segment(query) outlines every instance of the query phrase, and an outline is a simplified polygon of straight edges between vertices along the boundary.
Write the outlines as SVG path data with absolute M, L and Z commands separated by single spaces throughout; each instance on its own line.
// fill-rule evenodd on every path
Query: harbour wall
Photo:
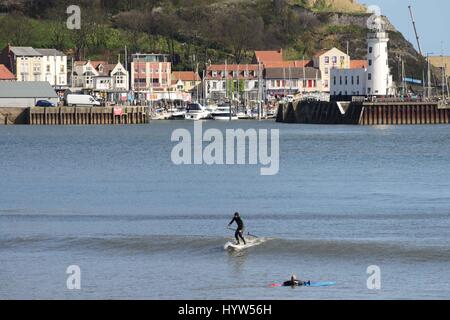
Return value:
M 120 124 L 124 125 L 148 123 L 148 119 L 147 108 L 143 107 L 104 107 L 100 108 L 94 107 L 51 107 L 47 108 L 35 107 L 30 108 L 0 108 L 0 124 L 7 125 L 19 124 L 28 125 L 115 125 Z
M 277 122 L 288 123 L 319 124 L 340 124 L 363 125 L 410 125 L 433 124 L 450 124 L 450 107 L 434 102 L 377 102 L 373 103 L 365 102 L 313 102 L 303 101 L 280 105 L 278 111 L 277 118 Z
M 0 125 L 26 124 L 27 122 L 27 116 L 28 118 L 27 109 L 29 108 L 13 107 L 3 107 L 5 108 L 0 108 Z

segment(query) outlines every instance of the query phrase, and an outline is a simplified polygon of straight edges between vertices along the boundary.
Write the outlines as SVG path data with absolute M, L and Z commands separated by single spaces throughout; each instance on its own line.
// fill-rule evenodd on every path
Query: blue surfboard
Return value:
M 336 282 L 333 282 L 330 281 L 326 282 L 312 282 L 309 284 L 305 286 L 309 287 L 325 287 L 332 286 L 336 285 Z

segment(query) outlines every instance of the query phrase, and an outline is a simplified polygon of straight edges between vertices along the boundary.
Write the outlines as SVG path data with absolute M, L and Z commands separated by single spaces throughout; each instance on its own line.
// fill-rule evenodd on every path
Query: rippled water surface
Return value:
M 0 127 L 0 298 L 127 299 L 413 299 L 449 299 L 450 280 L 450 126 L 374 127 L 288 125 L 269 122 L 204 123 L 204 128 L 280 129 L 280 173 L 274 176 L 260 176 L 260 166 L 174 166 L 171 160 L 171 133 L 178 128 L 194 129 L 190 122 L 159 122 L 144 126 L 114 127 Z M 234 234 L 225 228 L 236 210 L 241 212 L 249 232 L 263 238 L 263 244 L 240 252 L 228 252 L 222 248 Z M 325 288 L 300 288 L 296 290 L 268 287 L 270 283 L 286 281 L 293 272 L 301 279 L 316 281 L 336 281 L 336 286 Z M 66 287 L 68 265 L 79 265 L 82 271 L 82 290 L 69 292 Z M 372 264 L 381 268 L 382 290 L 368 291 L 366 269 Z

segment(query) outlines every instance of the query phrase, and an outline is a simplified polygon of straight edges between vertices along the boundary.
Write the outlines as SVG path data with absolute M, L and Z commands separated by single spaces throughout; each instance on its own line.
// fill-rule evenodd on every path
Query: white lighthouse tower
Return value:
M 368 59 L 367 80 L 367 84 L 366 88 L 368 96 L 384 96 L 392 94 L 392 75 L 390 74 L 388 48 L 389 37 L 384 27 L 384 22 L 379 15 L 371 27 L 371 31 L 368 35 Z

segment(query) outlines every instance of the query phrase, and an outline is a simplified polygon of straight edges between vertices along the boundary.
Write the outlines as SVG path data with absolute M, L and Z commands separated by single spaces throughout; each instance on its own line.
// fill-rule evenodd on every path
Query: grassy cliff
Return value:
M 220 62 L 227 58 L 229 62 L 249 62 L 253 49 L 264 49 L 285 48 L 286 58 L 294 59 L 309 58 L 318 50 L 335 46 L 345 51 L 348 46 L 353 59 L 364 59 L 366 52 L 366 22 L 369 16 L 365 12 L 366 8 L 352 0 L 80 0 L 4 0 L 0 5 L 0 47 L 8 44 L 41 47 L 54 47 L 74 55 L 77 59 L 102 58 L 115 61 L 119 54 L 123 54 L 125 45 L 131 51 L 170 53 L 174 57 L 175 69 L 192 69 L 197 62 L 201 67 L 207 62 Z M 397 73 L 397 55 L 405 56 L 410 76 L 421 77 L 423 61 L 400 33 L 390 26 L 391 40 L 391 64 L 395 77 Z M 65 26 L 67 5 L 78 4 L 82 9 L 82 30 L 70 31 Z

